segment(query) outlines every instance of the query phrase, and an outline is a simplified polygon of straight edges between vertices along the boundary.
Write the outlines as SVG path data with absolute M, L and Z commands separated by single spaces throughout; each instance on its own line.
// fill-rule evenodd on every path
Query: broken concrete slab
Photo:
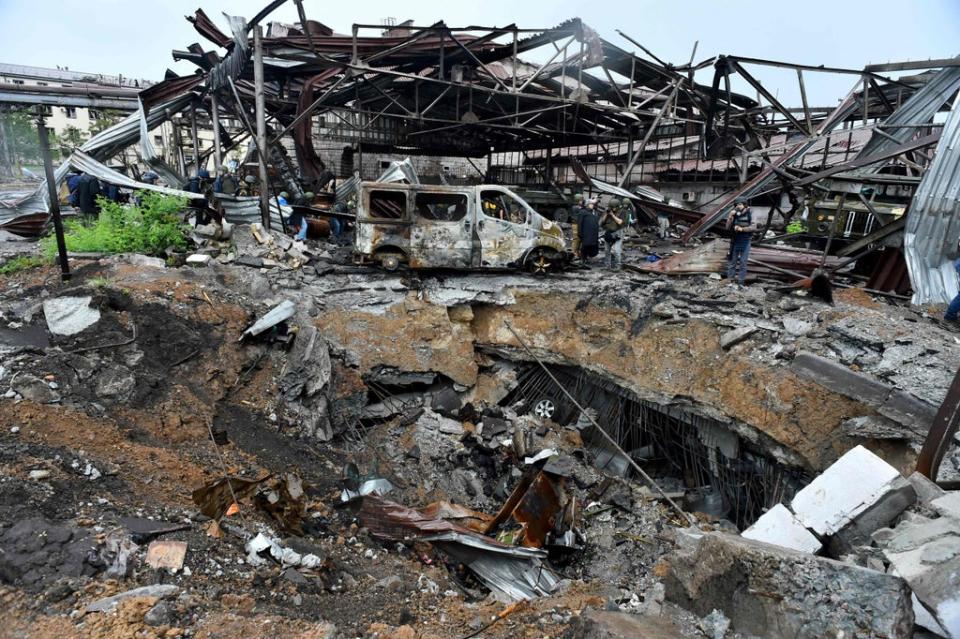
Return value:
M 890 563 L 890 571 L 906 580 L 918 600 L 933 617 L 948 637 L 960 639 L 960 520 L 946 515 L 936 519 L 918 517 L 911 521 L 902 522 L 892 532 L 881 537 L 884 547 L 884 555 Z
M 64 336 L 70 336 L 81 332 L 99 321 L 101 316 L 99 309 L 91 308 L 90 304 L 92 300 L 91 295 L 81 297 L 63 297 L 45 300 L 42 305 L 47 325 L 51 333 Z
M 960 521 L 960 491 L 951 491 L 938 498 L 929 503 L 932 508 L 943 516 L 953 518 Z
M 897 440 L 910 439 L 915 433 L 910 429 L 905 428 L 896 422 L 879 415 L 865 415 L 844 420 L 841 425 L 843 432 L 850 436 L 865 439 L 882 439 Z
M 825 471 L 795 495 L 791 503 L 791 510 L 804 525 L 820 535 L 833 535 L 895 488 L 894 481 L 902 478 L 899 472 L 863 446 L 857 446 L 846 453 Z
M 127 599 L 138 597 L 144 597 L 167 598 L 179 593 L 180 589 L 178 586 L 170 584 L 156 584 L 137 588 L 95 601 L 86 607 L 86 613 L 97 612 L 101 612 L 108 613 L 113 611 L 119 603 Z
M 829 555 L 836 557 L 852 552 L 855 547 L 869 545 L 872 533 L 889 525 L 907 509 L 916 502 L 917 497 L 912 485 L 906 478 L 896 477 L 889 485 L 887 490 L 872 504 L 855 516 L 828 540 Z
M 745 326 L 725 332 L 720 337 L 720 345 L 722 349 L 727 350 L 747 339 L 751 335 L 758 330 L 756 326 Z
M 943 497 L 946 493 L 942 488 L 925 476 L 917 472 L 913 472 L 907 479 L 912 485 L 917 496 L 918 503 L 926 506 L 938 498 Z
M 806 335 L 811 332 L 814 326 L 812 323 L 787 316 L 782 319 L 783 326 L 787 333 L 795 337 L 801 337 Z
M 860 373 L 856 372 L 837 362 L 806 351 L 799 351 L 791 363 L 791 369 L 797 374 L 854 399 L 878 406 L 886 401 L 891 388 L 885 384 Z
M 18 393 L 25 399 L 42 404 L 47 404 L 59 401 L 61 397 L 58 391 L 50 388 L 49 384 L 41 379 L 29 374 L 22 374 L 15 377 L 11 380 L 11 388 L 14 392 Z
M 589 609 L 582 614 L 574 617 L 565 634 L 560 636 L 564 639 L 676 639 L 684 636 L 677 627 L 665 619 L 649 616 L 632 615 L 627 613 L 611 611 L 601 611 Z
M 456 420 L 445 417 L 431 410 L 425 410 L 416 423 L 418 428 L 441 433 L 448 435 L 459 436 L 463 435 L 464 431 L 462 423 Z
M 903 638 L 912 636 L 913 618 L 909 587 L 899 577 L 724 533 L 709 533 L 704 535 L 692 553 L 679 551 L 667 558 L 668 572 L 665 583 L 667 598 L 703 617 L 717 608 L 731 620 L 732 629 L 740 634 L 777 638 L 815 638 L 840 635 Z
M 816 553 L 823 547 L 820 541 L 782 504 L 777 504 L 759 517 L 755 523 L 741 534 L 745 538 L 760 541 L 803 552 Z

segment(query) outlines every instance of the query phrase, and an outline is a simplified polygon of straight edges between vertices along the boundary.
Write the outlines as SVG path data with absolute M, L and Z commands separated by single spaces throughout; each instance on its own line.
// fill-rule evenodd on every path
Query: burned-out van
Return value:
M 562 230 L 505 187 L 492 185 L 458 187 L 375 182 L 365 182 L 360 184 L 356 215 L 355 261 L 364 264 L 377 264 L 390 271 L 405 265 L 415 269 L 440 268 L 524 268 L 541 273 L 561 267 L 567 260 L 567 249 Z

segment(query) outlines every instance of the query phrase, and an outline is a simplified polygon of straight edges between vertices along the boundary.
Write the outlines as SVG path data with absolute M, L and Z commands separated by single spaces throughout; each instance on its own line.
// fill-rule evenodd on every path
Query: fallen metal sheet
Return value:
M 957 257 L 957 244 L 960 237 L 960 97 L 957 97 L 946 122 L 932 162 L 925 173 L 911 203 L 904 238 L 905 256 L 914 291 L 912 304 L 948 303 L 958 292 L 958 282 L 952 259 Z
M 427 541 L 433 543 L 450 556 L 466 565 L 493 591 L 511 600 L 530 599 L 551 594 L 560 581 L 545 563 L 547 554 L 544 550 L 509 546 L 449 521 L 428 516 L 421 512 L 375 496 L 363 497 L 358 515 L 361 522 L 374 536 L 394 541 Z
M 256 196 L 238 196 L 216 193 L 213 198 L 222 205 L 225 219 L 232 224 L 247 224 L 260 223 L 262 219 L 260 207 L 260 198 Z M 281 216 L 281 210 L 272 199 L 269 205 L 270 212 L 271 228 L 283 228 Z
M 642 262 L 631 265 L 638 270 L 678 275 L 689 274 L 704 274 L 725 271 L 728 261 L 729 241 L 725 239 L 718 239 L 691 250 L 670 256 L 655 262 Z M 750 253 L 751 263 L 747 273 L 769 275 L 782 279 L 790 279 L 790 276 L 751 262 L 754 260 L 809 276 L 815 269 L 820 268 L 821 253 L 796 249 L 778 249 L 760 246 L 752 246 Z M 828 256 L 823 266 L 828 269 L 837 266 L 841 260 L 832 256 Z
M 481 534 L 485 533 L 494 518 L 490 515 L 470 509 L 464 506 L 446 501 L 438 501 L 430 504 L 420 510 L 425 516 L 450 521 Z
M 180 523 L 133 517 L 124 517 L 120 519 L 120 523 L 130 532 L 131 536 L 136 543 L 144 543 L 152 538 L 160 535 L 189 529 L 191 524 L 185 523 Z
M 401 161 L 393 161 L 388 169 L 378 178 L 377 182 L 384 183 L 401 182 L 405 181 L 410 184 L 418 185 L 421 183 L 409 157 Z
M 294 303 L 289 300 L 284 300 L 242 333 L 241 339 L 247 336 L 256 336 L 290 318 L 295 314 L 296 308 Z
M 588 174 L 580 161 L 573 156 L 570 160 L 573 169 L 578 178 L 590 187 L 602 192 L 614 195 L 620 198 L 627 198 L 632 200 L 643 201 L 643 198 L 623 188 L 600 180 L 592 177 Z M 662 195 L 660 201 L 664 201 Z M 652 197 L 651 199 L 657 199 Z M 653 191 L 653 189 L 648 190 Z
M 104 182 L 131 189 L 151 191 L 167 195 L 190 199 L 198 197 L 196 193 L 189 192 L 157 185 L 139 182 L 121 173 L 110 168 L 79 150 L 73 153 L 69 159 L 69 165 Z
M 144 118 L 141 112 L 134 113 L 123 120 L 99 133 L 83 144 L 75 153 L 82 152 L 97 162 L 102 162 L 117 154 L 141 138 L 141 124 L 148 130 L 155 128 L 165 122 L 170 116 L 186 107 L 192 99 L 192 95 L 186 95 L 159 106 Z M 35 191 L 18 199 L 4 200 L 0 206 L 0 223 L 28 214 L 42 213 L 47 216 L 49 209 L 49 198 L 45 179 Z M 55 169 L 55 179 L 58 186 L 65 178 L 73 162 L 69 159 Z

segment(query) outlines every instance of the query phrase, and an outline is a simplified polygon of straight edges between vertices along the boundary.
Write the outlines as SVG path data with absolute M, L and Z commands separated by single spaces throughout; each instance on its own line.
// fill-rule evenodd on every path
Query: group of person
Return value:
M 599 241 L 602 233 L 605 249 L 605 267 L 617 272 L 621 269 L 623 241 L 626 231 L 634 222 L 632 207 L 624 204 L 619 198 L 610 199 L 605 208 L 600 206 L 597 198 L 584 199 L 583 195 L 579 193 L 574 195 L 574 203 L 570 213 L 570 218 L 573 228 L 573 252 L 586 267 L 599 253 Z
M 617 198 L 610 199 L 605 207 L 601 207 L 597 198 L 584 199 L 582 194 L 576 193 L 569 217 L 573 230 L 573 252 L 583 265 L 588 265 L 599 253 L 600 236 L 604 239 L 606 268 L 618 272 L 622 267 L 623 242 L 626 231 L 636 220 L 632 205 Z M 759 227 L 753 223 L 752 212 L 745 197 L 737 197 L 726 218 L 726 227 L 731 233 L 730 250 L 728 256 L 726 273 L 730 285 L 744 286 L 746 276 L 752 237 Z M 958 295 L 953 320 L 960 314 L 960 295 Z M 956 265 L 960 274 L 960 259 Z M 661 222 L 659 234 L 663 237 Z

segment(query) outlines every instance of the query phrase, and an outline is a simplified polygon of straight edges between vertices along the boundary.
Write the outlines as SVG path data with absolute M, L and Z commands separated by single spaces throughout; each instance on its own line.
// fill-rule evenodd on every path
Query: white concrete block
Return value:
M 205 266 L 211 261 L 212 257 L 208 254 L 192 254 L 186 258 L 186 264 L 194 266 Z
M 48 329 L 54 334 L 67 336 L 77 334 L 99 321 L 101 316 L 99 309 L 89 307 L 92 300 L 91 296 L 83 297 L 62 297 L 45 300 L 42 305 Z
M 791 509 L 804 526 L 821 535 L 832 535 L 894 488 L 891 483 L 902 476 L 899 472 L 876 455 L 862 446 L 857 446 L 846 453 L 807 486 L 798 492 L 791 503 Z
M 951 491 L 942 496 L 930 502 L 930 506 L 941 515 L 955 518 L 960 520 L 960 491 Z
M 804 552 L 815 553 L 821 549 L 822 545 L 818 539 L 806 529 L 800 521 L 783 504 L 777 504 L 760 517 L 755 523 L 742 533 L 742 537 Z

